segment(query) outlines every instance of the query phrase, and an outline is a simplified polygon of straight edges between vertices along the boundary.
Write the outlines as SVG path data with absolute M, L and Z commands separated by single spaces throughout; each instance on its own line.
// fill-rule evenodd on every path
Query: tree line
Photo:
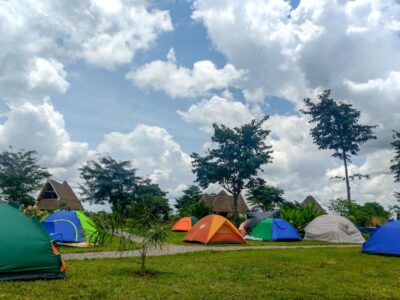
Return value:
M 262 210 L 270 210 L 277 206 L 290 205 L 283 197 L 283 190 L 272 186 L 259 176 L 264 166 L 273 162 L 273 150 L 268 141 L 271 132 L 265 125 L 268 115 L 260 120 L 254 120 L 240 127 L 230 128 L 224 125 L 213 124 L 214 132 L 211 138 L 212 145 L 203 156 L 197 153 L 191 153 L 193 172 L 196 176 L 195 182 L 198 186 L 190 186 L 176 202 L 175 208 L 182 213 L 196 215 L 207 214 L 207 208 L 198 201 L 201 194 L 199 187 L 205 189 L 211 184 L 218 184 L 232 194 L 234 199 L 234 219 L 238 218 L 237 209 L 238 196 L 245 190 L 249 191 L 248 198 L 253 207 Z M 113 210 L 123 210 L 136 203 L 141 203 L 150 209 L 150 213 L 160 218 L 167 218 L 172 211 L 168 204 L 167 193 L 149 179 L 137 175 L 137 171 L 129 161 L 118 161 L 108 155 L 99 155 L 96 159 L 90 160 L 79 169 L 82 182 L 80 186 L 83 200 L 93 204 L 109 203 Z M 332 150 L 332 157 L 342 160 L 345 175 L 342 179 L 346 186 L 346 198 L 348 210 L 352 202 L 350 181 L 358 179 L 369 178 L 369 174 L 349 174 L 348 165 L 353 157 L 359 153 L 361 145 L 375 138 L 374 130 L 378 125 L 359 124 L 361 113 L 350 104 L 334 100 L 330 95 L 330 90 L 326 90 L 318 96 L 318 101 L 314 102 L 308 98 L 304 99 L 305 108 L 300 112 L 310 118 L 309 122 L 312 126 L 310 133 L 314 143 L 320 150 Z M 48 169 L 39 165 L 36 151 L 15 150 L 11 148 L 0 153 L 0 194 L 3 199 L 27 206 L 36 203 L 33 194 L 51 175 Z M 395 182 L 400 182 L 400 133 L 395 131 L 391 145 L 395 152 L 390 169 L 394 176 Z M 394 193 L 400 204 L 400 192 Z M 400 209 L 398 204 L 394 209 Z

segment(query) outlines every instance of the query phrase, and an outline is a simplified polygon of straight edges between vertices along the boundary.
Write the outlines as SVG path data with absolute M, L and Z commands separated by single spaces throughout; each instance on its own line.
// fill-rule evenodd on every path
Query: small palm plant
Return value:
M 158 218 L 152 214 L 151 210 L 146 204 L 146 200 L 142 199 L 132 204 L 131 211 L 131 215 L 133 219 L 130 223 L 130 228 L 128 228 L 129 232 L 132 232 L 136 234 L 135 240 L 139 242 L 140 246 L 139 250 L 141 261 L 140 274 L 145 276 L 146 270 L 146 260 L 147 254 L 149 249 L 161 249 L 164 244 L 166 240 L 167 236 L 165 228 L 160 222 Z
M 146 199 L 142 199 L 134 202 L 129 208 L 129 214 L 127 209 L 116 208 L 112 214 L 105 215 L 100 218 L 97 223 L 98 229 L 98 242 L 104 244 L 107 240 L 111 240 L 116 236 L 120 237 L 119 251 L 133 250 L 138 248 L 136 244 L 139 244 L 140 268 L 139 274 L 143 276 L 147 273 L 146 266 L 146 260 L 149 249 L 162 249 L 167 237 L 166 230 L 157 217 L 152 214 L 151 210 L 146 204 Z M 131 219 L 127 217 L 129 215 Z

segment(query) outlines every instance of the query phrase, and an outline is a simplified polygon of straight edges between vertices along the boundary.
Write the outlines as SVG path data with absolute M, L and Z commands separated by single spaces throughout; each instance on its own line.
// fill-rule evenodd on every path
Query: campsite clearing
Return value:
M 41 298 L 45 292 L 47 299 L 56 299 L 61 295 L 73 299 L 146 298 L 165 299 L 177 298 L 184 299 L 206 298 L 210 299 L 227 298 L 245 299 L 250 295 L 254 298 L 290 298 L 393 299 L 398 298 L 398 279 L 400 275 L 400 266 L 397 262 L 398 258 L 362 254 L 360 249 L 350 248 L 340 249 L 336 248 L 319 249 L 251 250 L 224 252 L 215 251 L 149 258 L 148 263 L 150 269 L 160 272 L 154 276 L 142 277 L 132 275 L 138 268 L 139 258 L 110 259 L 83 261 L 68 261 L 67 280 L 22 282 L 3 282 L 0 286 L 0 299 L 12 299 Z

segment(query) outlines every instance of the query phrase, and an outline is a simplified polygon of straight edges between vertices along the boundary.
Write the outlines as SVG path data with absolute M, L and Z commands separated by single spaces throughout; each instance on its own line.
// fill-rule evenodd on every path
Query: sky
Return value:
M 191 170 L 190 153 L 203 153 L 210 145 L 213 122 L 235 127 L 267 115 L 271 116 L 264 126 L 272 131 L 267 141 L 273 148 L 273 163 L 265 166 L 260 174 L 270 184 L 284 188 L 286 199 L 301 201 L 310 193 L 326 206 L 330 199 L 346 196 L 344 182 L 329 179 L 345 174 L 341 162 L 332 158 L 329 151 L 318 150 L 309 135 L 310 125 L 306 116 L 299 113 L 305 97 L 315 100 L 322 90 L 330 88 L 335 99 L 349 103 L 362 112 L 360 123 L 380 125 L 375 131 L 378 139 L 364 144 L 350 166 L 350 173 L 371 174 L 371 179 L 352 183 L 352 196 L 359 204 L 376 200 L 387 207 L 395 202 L 392 192 L 399 189 L 390 172 L 392 130 L 399 130 L 400 55 L 400 3 L 395 0 L 292 0 L 247 0 L 192 0 L 108 0 L 34 1 L 0 1 L 0 151 L 9 147 L 37 150 L 40 164 L 49 168 L 55 180 L 67 180 L 79 192 L 79 167 L 99 153 L 108 154 L 119 160 L 130 160 L 141 176 L 149 177 L 167 191 L 172 203 L 196 179 Z M 207 191 L 217 191 L 220 187 L 213 185 Z

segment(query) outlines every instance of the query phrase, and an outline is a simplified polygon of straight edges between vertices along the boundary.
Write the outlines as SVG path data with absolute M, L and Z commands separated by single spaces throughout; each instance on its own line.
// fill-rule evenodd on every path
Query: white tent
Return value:
M 335 215 L 323 215 L 316 218 L 305 227 L 305 233 L 304 240 L 325 241 L 330 242 L 334 242 L 341 243 L 339 242 L 352 243 L 359 243 L 361 244 L 365 242 L 365 240 L 360 232 L 352 222 L 345 218 L 341 216 Z

